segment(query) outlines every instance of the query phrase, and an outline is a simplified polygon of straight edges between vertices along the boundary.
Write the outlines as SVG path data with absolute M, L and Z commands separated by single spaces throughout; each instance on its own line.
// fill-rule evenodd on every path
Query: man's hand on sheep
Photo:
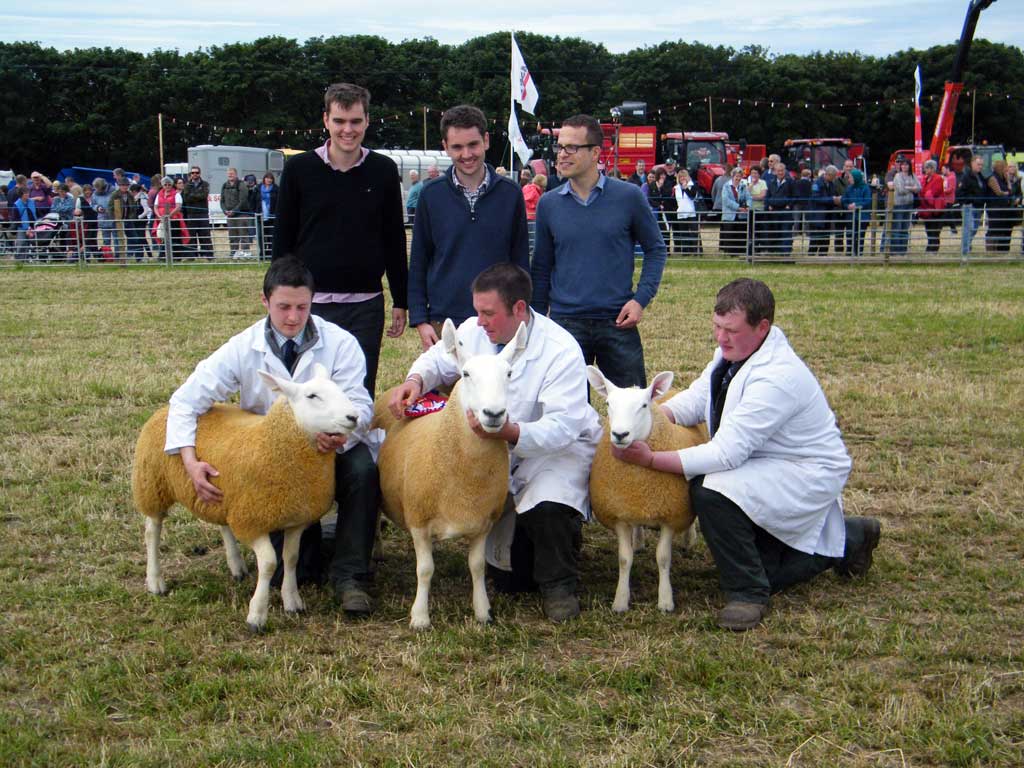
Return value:
M 422 381 L 417 375 L 413 375 L 404 382 L 392 392 L 388 405 L 390 412 L 395 419 L 403 419 L 406 407 L 416 401 L 422 395 Z
M 387 331 L 387 336 L 393 338 L 399 337 L 403 334 L 406 327 L 407 319 L 407 310 L 396 307 L 392 309 L 392 322 Z
M 623 329 L 633 328 L 641 321 L 643 310 L 642 306 L 635 300 L 631 299 L 624 304 L 616 320 L 616 326 Z
M 327 453 L 339 450 L 346 444 L 347 439 L 346 435 L 334 433 L 317 432 L 316 436 L 317 450 L 321 453 Z
M 518 425 L 507 420 L 505 422 L 500 430 L 496 432 L 489 432 L 483 429 L 479 421 L 471 409 L 466 409 L 466 415 L 468 424 L 476 435 L 482 438 L 489 439 L 498 439 L 503 440 L 513 445 L 517 444 L 520 434 L 520 429 Z
M 220 503 L 223 499 L 223 492 L 209 481 L 209 477 L 216 477 L 220 474 L 213 466 L 206 462 L 198 460 L 194 447 L 186 446 L 181 449 L 181 455 L 184 466 L 192 482 L 198 496 L 201 501 L 212 504 Z
M 624 449 L 611 446 L 612 455 L 618 459 L 631 464 L 673 474 L 683 474 L 683 467 L 677 451 L 664 451 L 654 452 L 646 442 L 637 440 Z

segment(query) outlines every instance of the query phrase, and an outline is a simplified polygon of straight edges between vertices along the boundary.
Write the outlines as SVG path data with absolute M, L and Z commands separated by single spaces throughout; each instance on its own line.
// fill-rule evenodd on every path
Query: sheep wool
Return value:
M 132 473 L 133 496 L 138 510 L 151 518 L 162 519 L 174 501 L 182 504 L 202 520 L 221 526 L 228 525 L 239 540 L 250 546 L 257 537 L 272 531 L 310 524 L 326 514 L 334 500 L 335 463 L 333 453 L 318 453 L 314 442 L 296 423 L 286 398 L 279 398 L 265 416 L 253 414 L 233 405 L 216 404 L 197 420 L 196 453 L 221 471 L 213 481 L 224 493 L 223 503 L 212 505 L 201 502 L 179 456 L 165 454 L 164 447 L 168 407 L 160 408 L 145 424 L 138 439 Z M 280 455 L 281 461 L 267 460 Z

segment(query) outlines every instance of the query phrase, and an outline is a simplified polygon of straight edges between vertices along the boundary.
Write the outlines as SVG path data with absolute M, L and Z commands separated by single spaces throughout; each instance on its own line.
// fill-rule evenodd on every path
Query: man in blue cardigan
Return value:
M 595 363 L 616 386 L 647 385 L 642 346 L 638 328 L 645 308 L 656 295 L 666 260 L 666 245 L 646 199 L 635 185 L 600 174 L 598 164 L 604 136 L 599 122 L 591 116 L 577 115 L 563 122 L 557 145 L 557 171 L 568 183 L 542 197 L 537 206 L 535 253 L 532 268 L 534 310 L 548 315 L 577 338 L 587 363 Z M 639 243 L 644 254 L 638 285 L 633 289 L 634 243 Z
M 441 324 L 450 317 L 457 326 L 475 314 L 470 286 L 476 276 L 495 263 L 509 261 L 529 271 L 529 244 L 524 199 L 518 184 L 496 173 L 484 160 L 490 142 L 485 115 L 479 108 L 461 104 L 446 111 L 441 120 L 442 143 L 453 164 L 444 176 L 426 182 L 421 189 L 416 209 L 410 257 L 408 294 L 410 322 L 419 333 L 423 349 L 428 349 L 438 341 Z

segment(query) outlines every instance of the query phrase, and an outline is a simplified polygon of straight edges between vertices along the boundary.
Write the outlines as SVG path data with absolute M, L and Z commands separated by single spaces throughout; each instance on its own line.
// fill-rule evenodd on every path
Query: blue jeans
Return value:
M 909 235 L 909 231 L 911 219 L 912 205 L 895 205 L 893 209 L 893 231 L 891 241 L 891 253 L 906 253 Z
M 581 346 L 585 363 L 597 365 L 605 376 L 618 387 L 647 386 L 642 344 L 637 327 L 625 329 L 616 327 L 614 318 L 605 319 L 585 318 L 561 315 L 550 318 L 568 331 Z

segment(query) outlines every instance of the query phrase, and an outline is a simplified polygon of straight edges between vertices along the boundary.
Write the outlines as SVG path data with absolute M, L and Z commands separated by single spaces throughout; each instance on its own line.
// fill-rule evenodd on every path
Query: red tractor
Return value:
M 729 138 L 728 133 L 716 132 L 670 132 L 662 135 L 663 158 L 675 158 L 678 168 L 685 168 L 703 193 L 710 196 L 712 187 L 716 178 L 723 175 L 730 158 L 726 143 Z
M 804 163 L 817 177 L 818 171 L 832 164 L 841 170 L 847 160 L 853 160 L 854 167 L 866 173 L 867 148 L 865 144 L 855 142 L 847 138 L 814 138 L 810 139 L 789 139 L 785 141 L 782 159 L 790 173 L 794 175 L 798 173 L 799 163 Z

